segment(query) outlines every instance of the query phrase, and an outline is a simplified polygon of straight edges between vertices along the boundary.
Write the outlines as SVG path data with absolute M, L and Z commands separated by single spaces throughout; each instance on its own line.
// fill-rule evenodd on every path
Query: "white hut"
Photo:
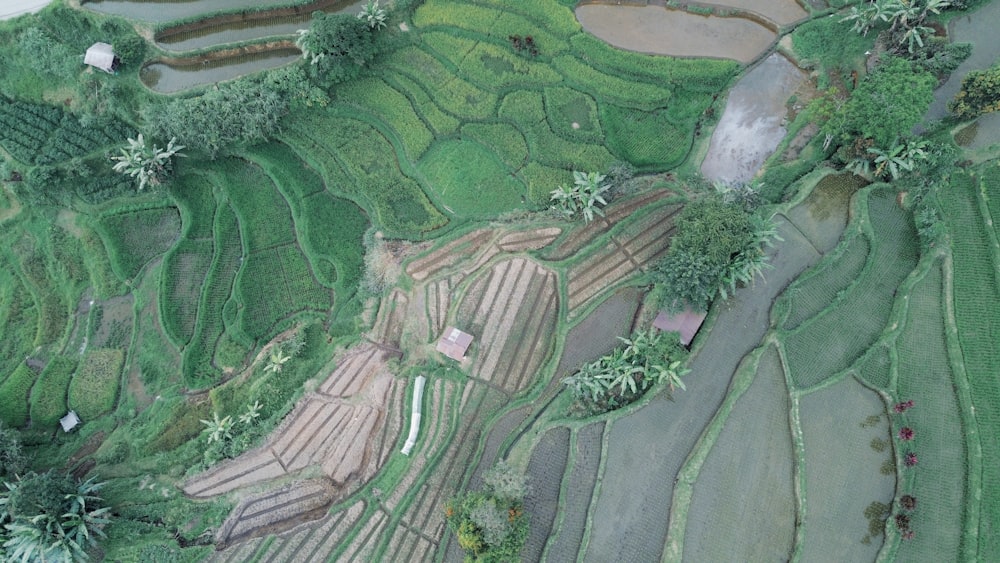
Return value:
M 71 410 L 68 414 L 61 418 L 59 422 L 64 431 L 65 432 L 69 432 L 74 428 L 81 422 L 78 416 L 75 412 Z
M 114 73 L 114 65 L 115 55 L 112 45 L 106 43 L 98 42 L 93 45 L 86 51 L 84 63 L 104 71 L 111 74 Z

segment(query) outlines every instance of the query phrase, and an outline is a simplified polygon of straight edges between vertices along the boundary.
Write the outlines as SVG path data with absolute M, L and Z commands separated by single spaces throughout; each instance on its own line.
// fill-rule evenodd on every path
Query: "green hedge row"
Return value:
M 92 421 L 113 410 L 117 400 L 121 372 L 124 361 L 124 351 L 117 349 L 90 349 L 85 354 L 75 375 L 70 382 L 68 394 L 68 406 L 77 413 L 83 422 Z

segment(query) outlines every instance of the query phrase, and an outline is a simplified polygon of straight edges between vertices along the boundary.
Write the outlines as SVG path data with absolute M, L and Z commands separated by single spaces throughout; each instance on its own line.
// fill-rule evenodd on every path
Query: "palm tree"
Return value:
M 200 420 L 207 428 L 202 432 L 208 435 L 208 443 L 227 441 L 232 438 L 231 432 L 234 423 L 231 416 L 228 415 L 220 420 L 217 412 L 213 412 L 213 420 Z
M 239 420 L 243 425 L 251 425 L 260 415 L 260 410 L 262 406 L 259 401 L 255 401 L 255 403 L 248 406 L 247 412 L 240 415 Z
M 367 20 L 370 29 L 381 29 L 385 27 L 387 15 L 385 9 L 379 7 L 379 0 L 369 0 L 358 15 L 358 19 Z
M 659 384 L 665 382 L 668 386 L 671 393 L 676 387 L 686 391 L 686 387 L 681 379 L 685 375 L 691 371 L 686 368 L 681 368 L 682 362 L 678 360 L 670 363 L 669 365 L 653 365 L 647 372 L 647 376 L 650 380 Z
M 184 157 L 179 151 L 186 148 L 182 145 L 175 145 L 177 139 L 172 137 L 165 149 L 161 149 L 153 145 L 148 147 L 141 133 L 135 139 L 128 138 L 129 146 L 121 149 L 121 155 L 111 157 L 116 163 L 113 167 L 114 171 L 128 175 L 139 180 L 138 190 L 143 190 L 146 185 L 159 185 L 165 179 L 169 172 L 169 161 L 173 156 Z
M 279 373 L 283 370 L 283 365 L 291 359 L 291 355 L 286 355 L 280 347 L 275 347 L 275 349 L 271 352 L 268 365 L 264 369 L 265 373 L 271 372 L 275 373 Z

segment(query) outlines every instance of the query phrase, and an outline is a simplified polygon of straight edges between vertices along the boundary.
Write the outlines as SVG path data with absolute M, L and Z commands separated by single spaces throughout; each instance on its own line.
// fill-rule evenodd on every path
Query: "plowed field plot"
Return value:
M 535 373 L 551 350 L 558 307 L 558 297 L 555 274 L 531 260 L 523 258 L 514 258 L 497 263 L 472 284 L 460 304 L 456 322 L 478 336 L 478 352 L 473 362 L 472 376 L 491 383 L 513 394 L 529 387 Z
M 345 509 L 333 511 L 314 523 L 298 527 L 294 530 L 277 536 L 268 552 L 261 557 L 260 561 L 270 563 L 293 563 L 319 561 L 325 561 L 361 516 L 365 508 L 365 502 L 358 502 Z M 230 559 L 230 561 L 241 563 L 249 559 Z
M 340 365 L 316 391 L 304 397 L 263 447 L 221 464 L 189 481 L 184 488 L 186 494 L 196 497 L 205 498 L 230 492 L 241 487 L 262 483 L 312 466 L 319 467 L 335 486 L 343 487 L 352 477 L 371 477 L 384 455 L 382 444 L 375 450 L 375 442 L 388 440 L 383 431 L 387 416 L 402 416 L 401 412 L 385 413 L 389 397 L 397 393 L 392 390 L 397 384 L 387 370 L 382 352 L 370 345 L 365 344 L 349 352 L 342 360 Z M 399 422 L 390 424 L 398 432 Z
M 570 430 L 564 427 L 557 427 L 547 431 L 533 450 L 528 466 L 527 475 L 532 487 L 530 494 L 525 498 L 525 511 L 532 516 L 528 539 L 521 554 L 525 561 L 537 561 L 541 559 L 543 550 L 552 530 L 559 507 L 559 493 L 567 465 L 570 446 Z
M 496 234 L 492 229 L 480 229 L 469 233 L 459 238 L 449 242 L 431 251 L 426 255 L 411 262 L 405 268 L 406 273 L 416 280 L 421 281 L 442 270 L 451 267 L 477 253 L 482 248 L 493 240 Z
M 680 208 L 679 206 L 666 206 L 641 219 L 624 232 L 614 235 L 610 243 L 579 264 L 571 268 L 568 274 L 567 291 L 571 313 L 608 288 L 617 284 L 638 270 L 650 264 L 667 250 L 670 236 L 674 230 L 673 219 Z
M 293 526 L 298 519 L 304 519 L 311 515 L 317 517 L 324 513 L 335 492 L 330 483 L 322 480 L 303 481 L 261 494 L 255 494 L 243 499 L 231 513 L 217 534 L 216 539 L 219 545 L 224 545 L 279 528 L 283 525 Z
M 605 208 L 605 217 L 597 217 L 592 221 L 583 226 L 571 230 L 547 250 L 542 253 L 547 260 L 563 260 L 573 255 L 601 234 L 608 231 L 616 224 L 645 206 L 677 194 L 666 190 L 657 190 L 648 192 L 629 199 L 615 202 Z

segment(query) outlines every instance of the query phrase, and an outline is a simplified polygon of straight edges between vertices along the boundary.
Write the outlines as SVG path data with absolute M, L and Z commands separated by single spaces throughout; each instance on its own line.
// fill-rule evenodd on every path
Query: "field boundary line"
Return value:
M 954 299 L 953 272 L 953 257 L 950 250 L 946 249 L 942 252 L 944 322 L 946 327 L 945 338 L 949 361 L 954 379 L 956 395 L 959 404 L 962 423 L 966 430 L 965 437 L 969 469 L 967 473 L 965 521 L 960 545 L 964 559 L 968 561 L 975 561 L 979 553 L 978 539 L 982 507 L 982 489 L 983 473 L 982 442 L 972 400 L 968 374 L 965 368 L 965 361 L 958 334 Z

